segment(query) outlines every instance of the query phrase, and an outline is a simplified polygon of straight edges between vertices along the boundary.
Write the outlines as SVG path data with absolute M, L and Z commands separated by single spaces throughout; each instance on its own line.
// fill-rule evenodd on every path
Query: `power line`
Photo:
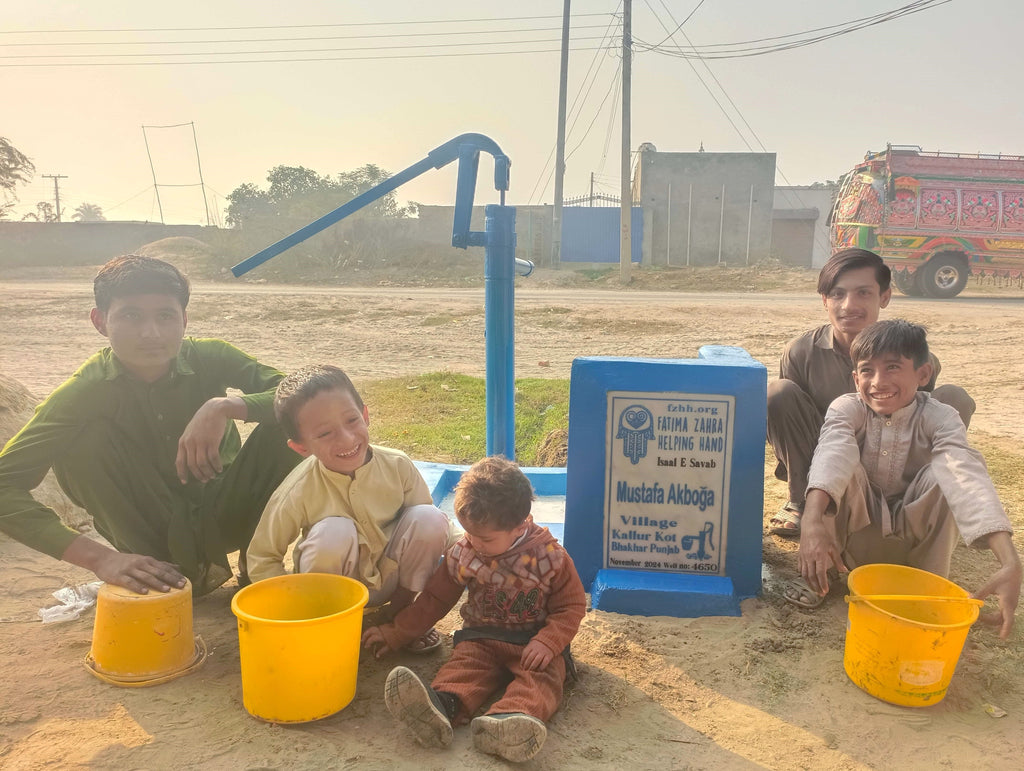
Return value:
M 612 104 L 612 108 L 609 112 L 609 119 L 603 144 L 601 159 L 597 169 L 598 174 L 603 171 L 606 161 L 616 117 L 618 113 L 619 102 L 616 99 Z M 621 70 L 620 68 L 619 75 L 616 79 L 615 88 L 618 88 L 621 82 Z
M 915 2 L 872 16 L 864 17 L 840 24 L 772 38 L 767 38 L 763 40 L 776 40 L 806 35 L 811 36 L 789 42 L 759 46 L 748 46 L 747 43 L 759 41 L 744 41 L 740 43 L 713 44 L 700 47 L 690 46 L 690 50 L 684 51 L 681 47 L 676 51 L 663 49 L 660 45 L 637 40 L 636 47 L 641 50 L 682 58 L 717 59 L 742 58 L 780 52 L 810 45 L 901 18 L 908 15 L 921 12 L 950 2 L 953 0 L 915 0 Z M 835 31 L 818 35 L 810 34 L 825 29 L 834 29 Z M 709 52 L 708 48 L 723 48 L 727 50 Z
M 257 38 L 239 38 L 179 40 L 123 41 L 84 41 L 0 43 L 0 48 L 19 47 L 63 47 L 108 46 L 173 45 L 203 45 L 229 43 L 288 42 L 372 39 L 385 38 L 389 39 L 419 37 L 445 37 L 471 35 L 513 34 L 526 33 L 560 31 L 560 27 L 535 27 L 527 28 L 475 30 L 461 30 L 442 32 L 393 32 L 374 34 Z M 579 25 L 573 28 L 579 30 L 604 28 L 605 24 Z
M 0 35 L 60 35 L 72 33 L 87 33 L 170 32 L 222 32 L 232 30 L 310 30 L 337 27 L 396 27 L 412 25 L 469 24 L 477 24 L 481 22 L 524 22 L 531 19 L 546 18 L 561 18 L 561 14 L 541 16 L 495 16 L 488 18 L 436 18 L 414 19 L 407 22 L 349 22 L 312 25 L 266 25 L 258 27 L 157 27 L 122 29 L 76 30 L 0 30 Z M 573 13 L 572 18 L 582 18 L 588 16 L 607 16 L 609 13 Z
M 618 18 L 614 13 L 606 28 L 605 36 L 601 46 L 595 49 L 595 53 L 568 110 L 569 115 L 572 119 L 572 124 L 567 127 L 567 136 L 571 133 L 577 119 L 582 110 L 581 95 L 584 102 L 596 80 L 600 68 L 594 69 L 603 51 L 608 49 L 605 41 L 610 41 L 617 27 Z M 547 181 L 552 177 L 548 172 L 548 168 L 555 156 L 557 148 L 553 145 L 549 154 L 539 173 L 536 181 L 528 199 L 528 203 L 533 203 L 539 187 L 543 193 L 547 186 Z M 545 184 L 541 189 L 542 180 Z M 621 4 L 620 0 L 616 12 Z
M 722 114 L 730 124 L 749 151 L 753 151 L 753 148 L 722 104 L 712 90 L 697 71 L 693 63 L 687 60 L 688 64 L 700 83 L 718 107 Z M 667 27 L 661 20 L 657 13 L 647 0 L 644 2 L 667 32 Z M 670 39 L 674 39 L 675 30 L 668 35 Z M 666 8 L 670 18 L 674 21 L 670 11 Z M 685 36 L 680 30 L 681 24 L 675 29 Z
M 917 8 L 917 6 L 926 6 L 938 1 L 936 0 L 915 0 L 915 2 L 902 7 L 870 16 L 792 33 L 729 43 L 719 43 L 705 44 L 704 48 L 714 48 L 740 46 L 757 43 L 788 39 L 816 32 L 837 29 L 844 29 L 853 24 L 864 22 L 873 22 L 868 26 L 897 18 L 908 13 L 917 12 L 926 8 Z M 943 0 L 939 4 L 944 4 L 953 0 Z M 667 42 L 670 36 L 661 42 Z
M 677 24 L 674 30 L 670 32 L 666 29 L 668 33 L 666 37 L 656 45 L 658 46 L 662 45 L 669 40 L 672 39 L 674 34 L 678 31 L 690 20 L 700 7 L 704 4 L 705 0 L 700 0 L 700 1 L 683 20 Z M 671 13 L 662 0 L 662 5 L 669 14 L 669 17 L 674 19 Z M 655 13 L 655 17 L 657 18 L 657 14 Z
M 446 58 L 477 56 L 523 55 L 532 54 L 557 53 L 559 48 L 517 51 L 480 51 L 449 53 L 419 54 L 397 54 L 378 56 L 301 57 L 287 58 L 186 61 L 102 62 L 32 63 L 0 63 L 0 68 L 32 68 L 49 67 L 53 68 L 72 67 L 129 67 L 162 66 L 217 65 L 283 63 L 300 63 L 334 61 L 365 61 Z M 603 50 L 607 47 L 598 45 L 570 48 L 575 51 Z
M 408 44 L 392 46 L 371 45 L 340 48 L 335 47 L 325 48 L 284 49 L 204 52 L 166 52 L 60 54 L 0 54 L 0 59 L 50 59 L 55 58 L 75 60 L 105 58 L 130 58 L 152 56 L 169 57 L 263 55 L 299 53 L 319 53 L 329 51 L 351 52 L 356 51 L 387 51 L 398 50 L 475 47 L 482 46 L 541 44 L 550 43 L 560 43 L 560 39 L 528 39 L 524 40 L 477 42 Z M 575 42 L 603 39 L 596 36 L 573 38 Z
M 700 61 L 719 89 L 746 127 L 763 152 L 768 152 L 767 148 L 740 109 L 733 100 L 723 85 L 718 79 L 709 65 L 701 57 Z M 692 62 L 687 58 L 687 63 L 698 79 L 708 92 L 730 124 L 750 151 L 754 150 L 714 94 L 710 88 L 697 71 Z M 667 39 L 673 39 L 677 31 L 687 42 L 692 48 L 692 43 L 682 28 L 685 20 L 669 34 Z M 794 187 L 778 164 L 776 162 L 776 172 L 789 186 Z M 674 23 L 675 21 L 670 10 L 665 4 L 664 0 L 659 0 L 669 17 Z M 807 208 L 798 193 L 793 192 L 797 202 L 802 208 Z M 819 246 L 823 246 L 816 232 L 814 238 Z M 792 202 L 789 198 L 789 191 L 784 191 L 782 195 Z M 656 12 L 655 16 L 661 24 L 661 21 Z M 691 12 L 687 19 L 694 14 Z
M 617 91 L 617 87 L 621 80 L 622 70 L 621 61 L 614 76 L 611 84 L 598 106 L 593 118 L 577 144 L 566 156 L 567 160 L 576 152 L 586 139 L 603 109 L 605 104 L 610 96 Z
M 584 142 L 595 122 L 600 115 L 609 95 L 616 91 L 621 78 L 621 62 L 613 78 L 612 83 L 598 107 L 593 118 L 587 128 L 583 136 L 572 150 L 566 153 L 565 160 L 568 161 Z M 544 181 L 543 189 L 546 189 L 554 173 L 553 169 L 547 175 Z M 613 99 L 613 109 L 612 113 L 614 116 L 615 111 L 614 106 L 618 105 Z
M 152 190 L 152 186 L 148 186 L 117 204 L 107 209 L 108 212 L 121 207 L 126 204 L 144 194 Z

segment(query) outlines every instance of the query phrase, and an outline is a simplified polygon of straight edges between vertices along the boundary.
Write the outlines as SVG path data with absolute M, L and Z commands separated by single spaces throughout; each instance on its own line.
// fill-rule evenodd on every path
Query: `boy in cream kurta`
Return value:
M 305 458 L 272 494 L 247 552 L 249 575 L 255 581 L 285 574 L 284 558 L 290 544 L 298 540 L 293 553 L 295 572 L 327 572 L 355 578 L 368 586 L 370 606 L 389 603 L 392 614 L 403 608 L 422 590 L 440 560 L 451 533 L 449 517 L 433 505 L 430 492 L 411 460 L 401 451 L 369 444 L 367 409 L 348 377 L 337 367 L 314 365 L 300 370 L 281 381 L 275 397 L 275 413 L 289 437 L 289 445 Z M 430 630 L 410 645 L 412 650 L 434 649 L 440 643 L 436 631 Z

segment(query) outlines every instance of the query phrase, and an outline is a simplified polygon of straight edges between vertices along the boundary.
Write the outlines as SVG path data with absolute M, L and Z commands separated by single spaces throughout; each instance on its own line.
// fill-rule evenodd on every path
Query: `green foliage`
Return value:
M 18 184 L 30 181 L 35 171 L 35 167 L 31 160 L 16 148 L 4 137 L 0 137 L 0 191 L 2 195 L 0 199 L 0 219 L 4 218 L 17 199 L 14 191 Z
M 265 190 L 251 183 L 243 183 L 227 196 L 226 222 L 233 227 L 249 227 L 268 220 L 294 219 L 308 222 L 340 206 L 389 178 L 390 174 L 373 163 L 351 171 L 339 173 L 336 177 L 321 174 L 308 168 L 279 165 L 270 170 L 267 177 L 269 185 Z M 391 218 L 408 216 L 410 207 L 398 207 L 396 192 L 392 191 L 364 209 L 362 215 Z
M 23 222 L 29 220 L 46 223 L 54 223 L 58 221 L 57 215 L 53 204 L 47 201 L 41 201 L 36 203 L 36 212 L 25 214 L 22 218 Z
M 7 192 L 13 192 L 16 184 L 29 182 L 34 173 L 35 167 L 31 160 L 16 148 L 4 137 L 0 137 L 0 190 Z
M 373 163 L 332 177 L 304 167 L 278 166 L 268 172 L 266 189 L 251 183 L 240 185 L 227 196 L 226 222 L 242 233 L 238 243 L 238 256 L 246 256 L 275 242 L 346 203 L 389 178 L 389 173 Z M 273 262 L 278 279 L 293 274 L 324 277 L 359 269 L 365 263 L 382 261 L 393 253 L 402 241 L 404 232 L 394 221 L 403 219 L 415 212 L 415 206 L 399 207 L 396 193 L 392 191 L 335 225 L 304 241 Z
M 402 449 L 416 459 L 452 463 L 469 464 L 484 456 L 486 445 L 486 393 L 484 379 L 446 372 L 438 372 L 418 376 L 375 381 L 357 384 L 370 412 L 370 435 L 373 443 Z M 538 465 L 538 448 L 550 432 L 568 427 L 568 380 L 521 379 L 515 385 L 516 459 L 523 465 Z
M 226 223 L 234 227 L 241 227 L 245 224 L 273 216 L 274 208 L 268 192 L 264 191 L 252 183 L 244 183 L 231 192 L 227 197 L 229 203 L 226 213 Z

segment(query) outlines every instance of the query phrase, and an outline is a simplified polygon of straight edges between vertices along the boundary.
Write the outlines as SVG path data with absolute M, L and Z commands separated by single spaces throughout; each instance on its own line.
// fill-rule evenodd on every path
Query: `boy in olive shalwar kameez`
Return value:
M 274 388 L 284 375 L 221 340 L 184 338 L 190 289 L 188 281 L 172 264 L 130 254 L 106 263 L 94 280 L 96 307 L 90 312 L 93 325 L 111 344 L 90 358 L 37 408 L 34 416 L 0 451 L 0 531 L 32 548 L 93 571 L 100 579 L 139 592 L 183 587 L 187 576 L 198 595 L 212 590 L 231 577 L 226 554 L 239 548 L 243 554 L 268 497 L 301 457 L 289 449 L 273 415 Z M 92 516 L 97 531 L 115 548 L 110 548 L 65 526 L 54 511 L 37 502 L 31 494 L 51 467 L 65 493 Z M 234 419 L 260 423 L 242 445 Z M 242 392 L 242 396 L 226 396 L 228 387 Z

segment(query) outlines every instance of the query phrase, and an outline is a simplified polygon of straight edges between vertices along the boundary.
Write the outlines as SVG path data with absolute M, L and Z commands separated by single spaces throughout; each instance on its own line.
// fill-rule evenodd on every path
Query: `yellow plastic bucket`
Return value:
M 274 723 L 300 723 L 324 718 L 343 709 L 354 697 L 357 677 L 363 608 L 368 600 L 368 589 L 358 581 L 342 576 L 318 573 L 299 573 L 265 579 L 242 589 L 233 597 L 231 605 L 238 622 L 243 701 L 246 710 L 255 717 Z
M 154 685 L 193 671 L 205 660 L 206 650 L 200 638 L 193 636 L 193 621 L 191 584 L 187 582 L 184 587 L 166 592 L 151 591 L 146 594 L 139 594 L 117 585 L 103 584 L 98 593 L 91 649 L 85 660 L 86 667 L 99 678 L 116 685 L 131 686 Z
M 854 569 L 848 576 L 849 607 L 843 668 L 854 683 L 871 695 L 896 705 L 917 707 L 935 704 L 944 698 L 970 628 L 979 616 L 978 605 L 964 589 L 942 577 L 916 568 L 884 564 L 869 564 Z M 911 595 L 906 599 L 889 599 L 897 595 Z

